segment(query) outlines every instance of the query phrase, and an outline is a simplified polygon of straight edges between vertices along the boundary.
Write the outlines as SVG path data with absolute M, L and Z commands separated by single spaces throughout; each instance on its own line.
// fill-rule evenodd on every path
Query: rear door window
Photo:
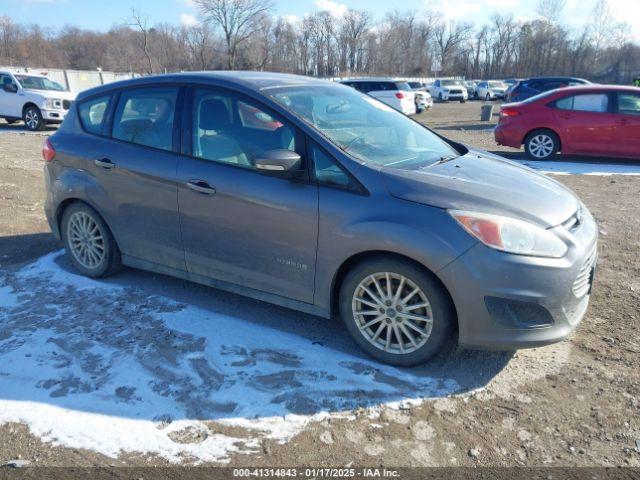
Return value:
M 112 134 L 113 138 L 137 144 L 169 151 L 172 150 L 173 128 L 178 91 L 178 87 L 147 87 L 138 89 L 126 90 L 121 93 L 115 113 Z
M 609 103 L 609 96 L 605 93 L 599 94 L 584 94 L 571 96 L 560 99 L 556 101 L 555 106 L 557 109 L 589 112 L 598 112 L 603 113 L 608 111 Z
M 90 133 L 97 134 L 101 134 L 107 110 L 111 100 L 111 96 L 107 95 L 86 100 L 82 102 L 78 105 L 78 111 L 81 123 L 84 130 Z

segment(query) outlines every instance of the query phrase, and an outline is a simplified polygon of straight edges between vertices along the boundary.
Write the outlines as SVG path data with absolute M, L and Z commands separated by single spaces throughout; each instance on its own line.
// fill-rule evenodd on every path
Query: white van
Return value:
M 407 82 L 388 78 L 365 78 L 361 79 L 352 79 L 343 81 L 340 83 L 350 86 L 363 93 L 365 93 L 379 100 L 393 108 L 407 115 L 412 115 L 416 113 L 415 95 L 412 89 Z
M 61 85 L 45 75 L 28 73 L 22 73 L 5 70 L 0 70 L 0 118 L 4 118 L 10 124 L 23 119 L 27 129 L 33 131 L 44 129 L 47 123 L 62 123 L 76 95 L 68 91 Z

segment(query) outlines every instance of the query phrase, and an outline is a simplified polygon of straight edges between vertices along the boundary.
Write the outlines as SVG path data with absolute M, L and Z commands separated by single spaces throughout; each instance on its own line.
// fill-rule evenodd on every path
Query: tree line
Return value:
M 598 0 L 591 13 L 589 23 L 579 30 L 570 28 L 565 20 L 564 0 L 540 0 L 535 18 L 519 21 L 508 15 L 494 14 L 486 24 L 477 25 L 472 22 L 446 20 L 438 11 L 394 11 L 377 20 L 367 10 L 318 11 L 301 17 L 275 16 L 271 0 L 193 0 L 199 14 L 197 23 L 182 25 L 163 23 L 151 25 L 143 12 L 132 10 L 130 20 L 103 32 L 68 26 L 57 29 L 17 23 L 7 16 L 0 17 L 0 63 L 5 65 L 76 69 L 96 69 L 147 74 L 192 70 L 245 69 L 287 72 L 325 77 L 364 75 L 385 75 L 409 77 L 425 77 L 439 75 L 458 75 L 470 78 L 499 78 L 547 75 L 574 75 L 602 82 L 629 83 L 640 74 L 640 46 L 635 42 L 629 26 L 614 20 L 606 0 Z

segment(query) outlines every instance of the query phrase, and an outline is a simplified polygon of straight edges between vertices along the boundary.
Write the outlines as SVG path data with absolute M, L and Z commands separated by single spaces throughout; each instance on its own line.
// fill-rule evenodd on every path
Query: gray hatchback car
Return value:
M 54 234 L 62 239 L 71 262 L 85 276 L 100 277 L 114 273 L 124 265 L 175 276 L 324 317 L 339 315 L 356 342 L 373 357 L 388 363 L 405 366 L 424 363 L 452 339 L 470 347 L 510 349 L 543 345 L 562 339 L 577 326 L 587 309 L 597 256 L 597 227 L 591 214 L 572 192 L 552 179 L 510 161 L 448 140 L 382 103 L 347 86 L 301 76 L 247 72 L 204 72 L 141 78 L 102 86 L 80 93 L 60 129 L 45 142 L 46 214 Z

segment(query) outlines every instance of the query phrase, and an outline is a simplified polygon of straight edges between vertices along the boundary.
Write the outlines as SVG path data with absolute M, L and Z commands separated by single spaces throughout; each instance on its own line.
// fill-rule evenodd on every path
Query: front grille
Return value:
M 449 91 L 450 95 L 460 95 L 462 94 L 462 90 L 456 89 L 450 89 Z
M 588 256 L 580 270 L 573 284 L 572 290 L 575 296 L 579 298 L 584 296 L 589 291 L 592 278 L 592 270 L 595 266 L 597 258 L 597 246 L 596 245 Z
M 72 102 L 69 100 L 63 100 L 62 105 L 64 110 L 69 110 L 70 107 Z

